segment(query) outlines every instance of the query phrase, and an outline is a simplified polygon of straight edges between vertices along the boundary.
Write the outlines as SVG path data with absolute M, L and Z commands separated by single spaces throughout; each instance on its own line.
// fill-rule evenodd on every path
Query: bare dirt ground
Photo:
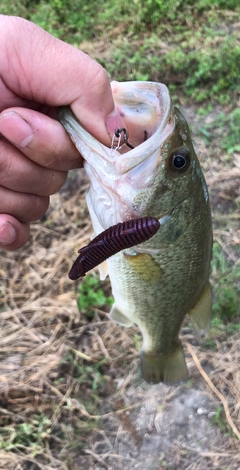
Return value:
M 16 253 L 1 253 L 0 277 L 1 305 L 0 358 L 0 468 L 6 470 L 37 470 L 42 469 L 85 470 L 202 470 L 215 468 L 219 470 L 240 470 L 240 331 L 230 336 L 223 327 L 209 332 L 209 338 L 215 340 L 215 350 L 202 348 L 202 340 L 186 321 L 181 334 L 191 379 L 185 384 L 170 388 L 161 384 L 151 386 L 142 381 L 139 369 L 139 333 L 136 327 L 125 329 L 108 320 L 107 309 L 95 307 L 93 321 L 88 321 L 83 313 L 78 311 L 76 303 L 76 286 L 68 279 L 67 274 L 79 248 L 87 243 L 91 234 L 91 227 L 85 202 L 86 180 L 83 171 L 74 171 L 69 177 L 61 193 L 54 196 L 46 220 L 33 225 L 31 238 L 28 244 Z M 227 259 L 233 263 L 239 263 L 239 246 L 240 242 L 239 217 L 236 207 L 239 197 L 240 158 L 236 153 L 229 159 L 225 159 L 217 144 L 219 136 L 216 132 L 209 147 L 198 131 L 202 124 L 214 119 L 221 109 L 217 109 L 207 117 L 197 117 L 194 108 L 186 108 L 183 102 L 183 111 L 193 131 L 195 145 L 209 185 L 213 211 L 214 237 L 223 249 Z M 110 294 L 110 287 L 107 281 L 104 286 L 105 294 Z

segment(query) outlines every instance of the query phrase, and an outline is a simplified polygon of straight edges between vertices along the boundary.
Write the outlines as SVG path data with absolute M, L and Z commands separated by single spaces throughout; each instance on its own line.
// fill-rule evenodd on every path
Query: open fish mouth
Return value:
M 115 106 L 123 119 L 127 133 L 128 141 L 131 145 L 132 149 L 123 142 L 118 151 L 113 143 L 112 148 L 104 145 L 88 133 L 74 115 L 68 107 L 59 108 L 58 117 L 84 159 L 84 166 L 91 182 L 91 187 L 89 197 L 93 196 L 92 200 L 100 197 L 104 199 L 105 208 L 108 212 L 107 220 L 99 214 L 100 223 L 104 229 L 119 222 L 138 217 L 150 215 L 146 213 L 128 213 L 120 208 L 121 190 L 126 187 L 133 192 L 151 187 L 153 183 L 157 173 L 161 171 L 162 156 L 161 149 L 168 137 L 174 132 L 175 124 L 175 117 L 168 89 L 164 84 L 152 82 L 119 82 L 113 81 L 111 85 Z M 134 193 L 130 197 L 134 198 Z M 162 215 L 166 214 L 165 210 Z
M 111 85 L 115 106 L 125 123 L 128 134 L 128 141 L 134 149 L 147 141 L 146 148 L 150 145 L 149 139 L 157 132 L 160 138 L 161 134 L 164 141 L 166 138 L 164 131 L 171 118 L 171 99 L 167 87 L 163 84 L 151 82 L 122 82 L 113 81 Z M 129 146 L 123 145 L 120 149 L 119 153 L 129 152 Z M 132 158 L 138 151 L 134 151 L 131 156 Z M 161 144 L 161 137 L 158 143 Z
M 168 89 L 164 84 L 152 82 L 121 82 L 113 81 L 111 85 L 115 107 L 120 114 L 125 124 L 123 131 L 123 138 L 125 130 L 127 136 L 124 141 L 116 128 L 111 147 L 105 146 L 86 131 L 68 107 L 59 108 L 58 117 L 84 159 L 84 166 L 91 182 L 90 190 L 87 197 L 87 201 L 92 221 L 95 217 L 93 213 L 97 214 L 97 220 L 93 230 L 97 234 L 118 223 L 150 215 L 159 219 L 168 214 L 168 210 L 160 210 L 150 214 L 143 203 L 141 208 L 135 206 L 131 201 L 136 201 L 140 193 L 152 187 L 156 179 L 161 172 L 162 156 L 162 148 L 169 137 L 173 134 L 175 127 L 175 116 Z M 117 135 L 121 137 L 116 146 L 114 140 Z
M 103 160 L 108 162 L 111 167 L 115 165 L 117 174 L 124 173 L 137 166 L 156 151 L 171 133 L 174 129 L 174 116 L 172 112 L 171 100 L 168 89 L 164 84 L 152 82 L 121 82 L 113 81 L 111 84 L 115 106 L 125 123 L 128 139 L 132 149 L 124 142 L 117 151 L 112 140 L 112 146 L 106 147 L 89 134 L 81 125 L 68 107 L 60 107 L 58 111 L 58 117 L 82 155 L 86 163 L 96 168 L 103 165 Z M 94 157 L 95 161 L 94 166 L 89 149 L 89 145 L 95 154 Z

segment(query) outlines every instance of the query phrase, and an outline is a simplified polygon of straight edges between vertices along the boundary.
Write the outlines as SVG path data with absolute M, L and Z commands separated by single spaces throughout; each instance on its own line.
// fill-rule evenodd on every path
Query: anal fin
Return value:
M 193 307 L 188 313 L 191 319 L 191 322 L 196 330 L 202 331 L 206 331 L 209 327 L 212 315 L 212 290 L 210 284 L 208 280 L 199 298 Z
M 141 356 L 141 367 L 143 379 L 147 382 L 152 383 L 156 383 L 163 382 L 166 384 L 174 384 L 182 382 L 188 380 L 188 372 L 182 346 L 180 342 L 178 348 L 172 354 L 166 355 L 154 353 L 146 352 L 142 349 Z
M 123 326 L 128 327 L 132 326 L 133 322 L 122 313 L 116 305 L 117 304 L 114 304 L 109 314 L 109 318 L 114 321 Z

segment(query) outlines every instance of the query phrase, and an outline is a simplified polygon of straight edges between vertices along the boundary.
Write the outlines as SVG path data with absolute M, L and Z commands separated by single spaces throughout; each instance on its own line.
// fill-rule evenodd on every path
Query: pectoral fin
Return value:
M 141 365 L 142 375 L 145 380 L 150 383 L 156 383 L 163 382 L 166 384 L 172 384 L 177 383 L 188 380 L 188 372 L 181 343 L 180 342 L 178 347 L 173 353 L 168 355 L 159 354 L 153 354 L 148 352 L 142 351 L 141 354 Z
M 102 281 L 105 280 L 105 279 L 109 273 L 108 268 L 108 264 L 107 260 L 103 261 L 98 267 L 100 276 L 100 280 Z
M 211 286 L 209 282 L 207 282 L 199 298 L 193 307 L 188 313 L 191 319 L 191 321 L 195 329 L 200 330 L 206 331 L 210 324 L 212 313 L 212 291 Z
M 114 304 L 109 314 L 109 318 L 114 321 L 118 323 L 123 326 L 128 327 L 132 326 L 133 322 L 129 319 L 120 311 L 116 305 L 117 304 Z

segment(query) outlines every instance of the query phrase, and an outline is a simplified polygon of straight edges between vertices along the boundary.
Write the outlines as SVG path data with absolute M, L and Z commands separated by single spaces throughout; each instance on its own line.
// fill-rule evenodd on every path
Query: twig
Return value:
M 235 425 L 232 420 L 228 406 L 227 402 L 225 398 L 219 391 L 215 386 L 211 380 L 203 369 L 198 358 L 197 357 L 190 343 L 186 342 L 186 346 L 194 361 L 201 374 L 209 386 L 217 396 L 219 398 L 223 405 L 227 421 L 233 432 L 237 437 L 240 441 L 240 433 Z
M 85 453 L 91 455 L 92 457 L 103 465 L 104 465 L 104 467 L 110 470 L 111 470 L 111 466 L 110 468 L 109 465 L 105 462 L 104 461 L 101 457 L 93 452 L 93 451 L 87 449 L 86 448 Z
M 90 419 L 96 420 L 103 419 L 104 419 L 115 414 L 116 415 L 123 413 L 141 406 L 145 403 L 146 403 L 146 400 L 144 400 L 144 401 L 136 403 L 132 405 L 124 407 L 120 409 L 111 411 L 105 414 L 101 415 L 90 415 L 87 411 L 83 413 Z
M 105 356 L 107 359 L 111 359 L 109 354 L 104 344 L 102 339 L 97 332 L 94 332 L 94 335 L 99 344 L 100 348 L 102 352 Z
M 76 355 L 87 361 L 94 363 L 96 363 L 100 361 L 100 359 L 98 360 L 87 355 L 86 354 L 79 351 L 75 349 L 71 348 L 71 351 Z

